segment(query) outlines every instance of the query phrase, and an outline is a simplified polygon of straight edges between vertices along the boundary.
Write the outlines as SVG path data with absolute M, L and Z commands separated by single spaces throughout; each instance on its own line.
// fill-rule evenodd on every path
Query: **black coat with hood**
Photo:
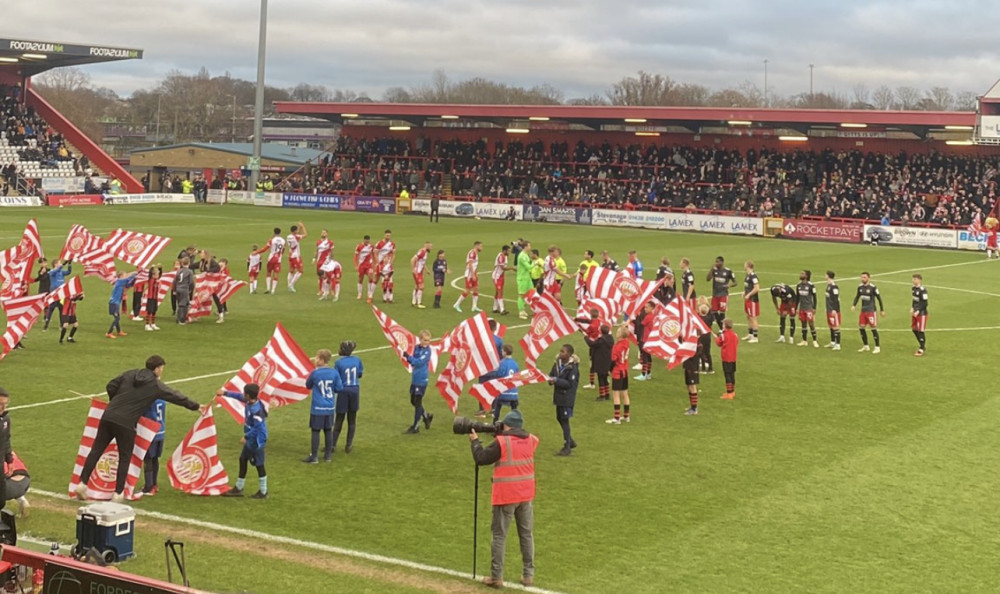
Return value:
M 107 385 L 107 392 L 110 402 L 103 415 L 102 421 L 112 423 L 130 429 L 134 429 L 143 413 L 149 409 L 156 399 L 160 399 L 193 410 L 199 410 L 199 404 L 178 391 L 166 385 L 150 370 L 144 368 L 129 370 L 111 380 Z

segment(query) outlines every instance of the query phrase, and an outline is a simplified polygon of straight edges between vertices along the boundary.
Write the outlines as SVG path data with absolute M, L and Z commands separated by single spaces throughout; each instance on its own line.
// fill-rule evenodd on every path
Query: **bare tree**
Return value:
M 676 104 L 672 95 L 675 88 L 674 80 L 659 74 L 651 74 L 640 70 L 636 77 L 626 77 L 613 85 L 608 94 L 611 104 L 626 106 L 659 106 Z
M 969 110 L 976 110 L 978 107 L 978 95 L 970 91 L 960 91 L 955 96 L 955 109 L 960 111 Z
M 852 87 L 853 99 L 850 106 L 855 109 L 871 109 L 872 107 L 870 100 L 870 92 L 867 86 L 863 83 L 858 83 Z
M 896 102 L 896 98 L 894 92 L 887 85 L 880 85 L 874 92 L 872 98 L 872 103 L 877 110 L 890 110 L 895 108 Z
M 946 111 L 950 111 L 954 109 L 955 103 L 955 98 L 951 91 L 945 87 L 933 87 L 927 94 L 925 98 L 927 110 Z
M 413 101 L 411 94 L 403 87 L 395 86 L 397 87 L 391 87 L 384 92 L 383 99 L 385 102 L 396 103 L 408 103 Z
M 909 110 L 916 109 L 921 99 L 921 92 L 917 88 L 910 86 L 901 86 L 896 88 L 895 93 L 896 99 L 901 110 Z
M 574 98 L 566 101 L 566 105 L 581 106 L 604 106 L 609 105 L 608 98 L 598 94 L 594 94 L 587 97 Z

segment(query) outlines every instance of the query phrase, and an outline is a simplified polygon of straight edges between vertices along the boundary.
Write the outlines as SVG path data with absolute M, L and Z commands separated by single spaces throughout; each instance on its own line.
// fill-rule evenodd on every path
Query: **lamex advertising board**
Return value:
M 625 211 L 601 209 L 592 209 L 592 225 L 636 227 L 643 227 L 651 229 L 693 231 L 747 235 L 763 235 L 762 219 L 750 217 L 640 211 Z
M 528 205 L 524 207 L 523 221 L 568 223 L 590 225 L 592 220 L 591 208 L 565 207 L 551 206 Z
M 956 249 L 958 245 L 958 232 L 951 229 L 944 229 L 909 227 L 896 226 L 864 225 L 864 241 L 870 241 L 876 236 L 880 244 Z
M 792 219 L 784 219 L 783 231 L 781 235 L 786 238 L 856 243 L 862 241 L 863 231 L 863 224 L 857 223 Z
M 967 230 L 959 230 L 957 233 L 957 247 L 962 250 L 981 251 L 985 251 L 986 247 L 986 233 L 973 233 Z
M 286 193 L 282 195 L 282 207 L 304 208 L 308 208 L 328 210 L 340 210 L 341 201 L 341 197 L 336 195 L 314 194 Z
M 439 215 L 469 218 L 475 217 L 493 219 L 503 219 L 507 217 L 512 205 L 515 210 L 515 219 L 520 219 L 522 214 L 522 207 L 516 205 L 446 200 L 441 200 L 439 204 Z M 430 199 L 413 199 L 412 204 L 412 211 L 430 214 Z

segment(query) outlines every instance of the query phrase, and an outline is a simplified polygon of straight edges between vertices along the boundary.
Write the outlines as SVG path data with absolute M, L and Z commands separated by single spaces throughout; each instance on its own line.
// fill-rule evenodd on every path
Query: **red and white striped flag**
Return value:
M 56 290 L 49 292 L 46 296 L 44 304 L 46 307 L 50 304 L 56 302 L 66 303 L 77 295 L 83 292 L 81 280 L 79 276 L 73 276 Z
M 443 342 L 446 350 L 450 355 L 448 363 L 438 378 L 437 385 L 439 391 L 448 404 L 453 413 L 457 412 L 458 400 L 465 383 L 494 370 L 499 366 L 499 358 L 487 320 L 486 314 L 482 312 L 460 323 Z
M 2 350 L 0 354 L 0 359 L 6 356 L 24 337 L 38 319 L 45 306 L 47 294 L 39 294 L 2 300 L 2 308 L 6 317 L 6 329 L 0 340 L 0 346 Z
M 598 310 L 598 318 L 601 323 L 613 328 L 624 311 L 620 303 L 607 298 L 589 298 L 580 303 L 577 313 L 577 319 L 591 320 L 590 310 L 594 309 Z
M 44 252 L 41 243 L 40 234 L 36 219 L 30 219 L 24 230 L 21 243 L 31 251 L 35 259 L 44 257 Z
M 59 258 L 65 260 L 71 258 L 75 261 L 83 262 L 80 258 L 81 255 L 95 250 L 104 251 L 104 240 L 100 237 L 91 233 L 82 225 L 77 224 L 72 226 L 68 234 Z
M 675 297 L 667 306 L 660 305 L 654 310 L 652 326 L 648 328 L 644 343 L 644 350 L 652 355 L 667 361 L 668 369 L 672 369 L 697 353 L 698 337 L 711 331 L 701 318 L 692 311 L 687 301 Z
M 217 295 L 221 303 L 225 303 L 238 292 L 249 285 L 246 281 L 238 280 L 224 273 L 224 277 L 218 288 Z
M 403 354 L 412 354 L 413 349 L 419 342 L 416 336 L 407 329 L 401 326 L 378 308 L 372 304 L 373 312 L 385 337 L 407 371 L 412 373 L 412 368 L 405 358 Z M 446 343 L 451 339 L 447 336 L 431 343 L 431 356 L 429 364 L 429 372 L 435 372 L 439 362 L 441 353 L 445 351 Z
M 528 367 L 535 367 L 538 358 L 544 350 L 560 339 L 573 334 L 580 329 L 578 325 L 553 296 L 547 293 L 540 293 L 530 290 L 525 297 L 525 301 L 533 312 L 529 331 L 521 340 L 519 344 L 525 353 L 525 362 Z
M 548 382 L 548 376 L 534 367 L 528 367 L 518 373 L 508 377 L 495 379 L 482 383 L 473 384 L 470 389 L 470 393 L 487 409 L 491 407 L 494 400 L 501 394 L 509 390 L 533 384 Z
M 259 396 L 261 401 L 268 409 L 300 401 L 308 397 L 311 391 L 305 387 L 305 379 L 314 368 L 314 364 L 279 322 L 271 338 L 261 350 L 245 363 L 239 372 L 224 385 L 224 390 L 242 393 L 245 384 L 256 383 L 260 389 Z M 244 404 L 232 398 L 220 398 L 218 402 L 240 423 L 244 422 Z
M 968 231 L 974 234 L 978 235 L 982 233 L 982 213 L 977 211 L 976 217 L 968 227 Z
M 171 238 L 120 229 L 117 229 L 110 235 L 105 244 L 108 252 L 126 262 L 142 268 L 146 268 L 151 265 L 159 254 L 170 242 Z
M 115 491 L 117 470 L 120 463 L 120 459 L 117 444 L 113 441 L 100 458 L 88 483 L 87 498 L 95 500 L 110 500 Z M 142 416 L 136 427 L 135 443 L 130 458 L 124 494 L 126 499 L 132 499 L 138 478 L 142 471 L 144 457 L 159 428 L 158 422 Z M 69 487 L 70 496 L 74 498 L 76 486 L 80 484 L 83 466 L 92 449 L 100 420 L 109 404 L 93 398 L 84 430 Z
M 191 320 L 211 315 L 214 302 L 212 296 L 218 289 L 223 279 L 222 273 L 200 273 L 195 276 L 195 290 L 189 304 L 188 317 Z
M 30 219 L 26 226 L 20 241 L 16 246 L 0 251 L 0 296 L 7 298 L 20 296 L 31 279 L 34 262 L 43 255 L 37 223 L 35 219 Z
M 664 279 L 657 281 L 648 281 L 632 278 L 628 273 L 621 271 L 613 271 L 599 267 L 593 267 L 590 272 L 587 283 L 589 294 L 592 299 L 607 298 L 619 304 L 625 314 L 631 317 L 641 310 L 645 303 L 649 302 Z
M 221 495 L 229 490 L 228 476 L 218 455 L 217 431 L 212 410 L 208 409 L 205 415 L 199 416 L 192 428 L 175 450 L 168 461 L 167 470 L 171 485 L 177 489 L 193 495 Z

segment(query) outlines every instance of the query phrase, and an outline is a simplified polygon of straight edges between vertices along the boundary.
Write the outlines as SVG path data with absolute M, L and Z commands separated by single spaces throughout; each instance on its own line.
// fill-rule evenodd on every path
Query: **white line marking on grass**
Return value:
M 928 328 L 926 332 L 956 332 L 979 331 L 989 331 L 1000 330 L 1000 326 L 988 326 L 986 327 L 948 328 Z M 891 328 L 879 327 L 874 329 L 883 332 L 911 332 L 910 328 Z M 840 331 L 857 330 L 857 326 L 841 324 Z M 781 326 L 768 324 L 760 324 L 759 327 L 764 328 L 778 328 Z M 817 332 L 828 329 L 828 326 L 822 326 L 816 325 Z M 798 323 L 796 326 L 796 332 L 801 332 L 801 327 Z
M 872 278 L 892 275 L 913 272 L 919 273 L 923 271 L 949 268 L 961 266 L 980 264 L 990 262 L 990 260 L 982 259 L 977 260 L 949 264 L 899 270 L 888 272 L 878 273 L 870 275 Z
M 927 288 L 934 289 L 953 291 L 985 296 L 992 297 L 1000 297 L 1000 294 L 966 289 L 943 286 L 931 285 L 924 284 L 923 286 Z M 912 282 L 882 280 L 881 283 L 887 284 L 912 285 Z
M 265 541 L 293 546 L 360 559 L 373 562 L 465 579 L 472 579 L 471 574 L 456 570 L 393 557 L 282 536 L 180 516 L 134 508 L 137 515 L 149 517 L 155 519 L 228 533 Z M 535 587 L 525 587 L 519 584 L 505 583 L 506 588 L 541 594 L 559 594 L 558 592 Z M 31 493 L 54 499 L 76 501 L 63 494 L 37 489 L 30 489 Z
M 8 410 L 19 410 L 35 408 L 79 400 L 105 396 L 106 392 L 90 394 L 84 394 L 71 390 L 67 390 L 75 395 L 74 396 L 66 398 L 9 407 Z M 240 369 L 236 369 L 178 379 L 166 382 L 169 385 L 189 382 L 237 373 Z M 381 346 L 357 350 L 353 352 L 356 354 L 366 353 L 390 349 L 392 345 L 383 345 Z M 529 323 L 520 325 L 508 326 L 508 330 L 530 327 Z

